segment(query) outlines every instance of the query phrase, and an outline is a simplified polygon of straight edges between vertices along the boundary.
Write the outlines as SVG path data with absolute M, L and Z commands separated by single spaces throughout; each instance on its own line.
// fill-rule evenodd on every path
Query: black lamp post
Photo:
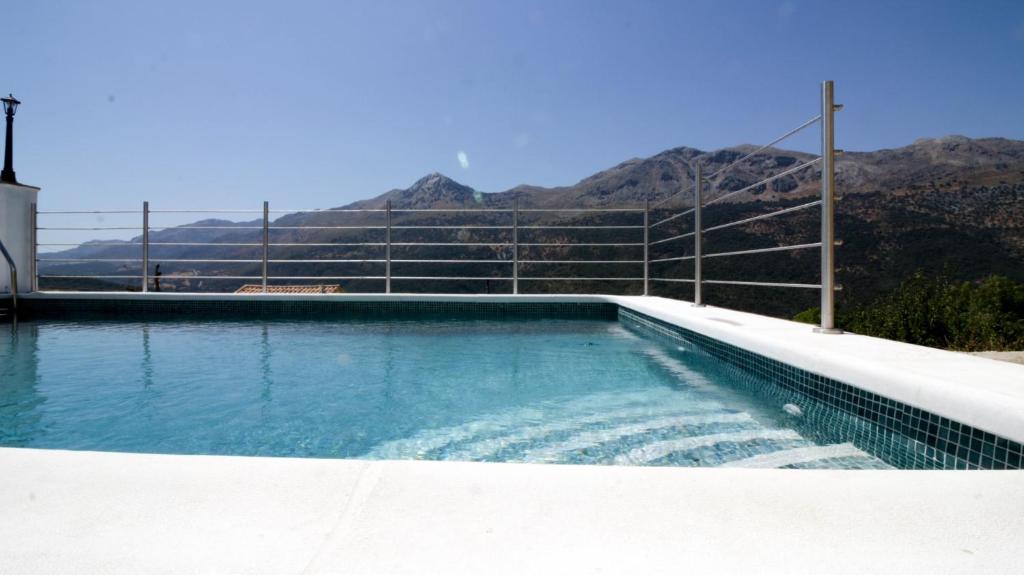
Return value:
M 3 169 L 0 173 L 0 182 L 17 184 L 15 173 L 13 169 L 13 119 L 20 102 L 11 94 L 6 98 L 0 98 L 0 102 L 2 102 L 6 118 L 6 130 L 5 151 Z

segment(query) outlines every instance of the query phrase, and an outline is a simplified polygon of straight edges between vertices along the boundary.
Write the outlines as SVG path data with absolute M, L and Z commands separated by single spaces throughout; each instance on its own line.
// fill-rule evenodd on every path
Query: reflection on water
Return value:
M 22 322 L 16 326 L 0 325 L 0 445 L 13 446 L 24 446 L 33 438 L 42 435 L 40 406 L 47 400 L 38 391 L 38 325 Z

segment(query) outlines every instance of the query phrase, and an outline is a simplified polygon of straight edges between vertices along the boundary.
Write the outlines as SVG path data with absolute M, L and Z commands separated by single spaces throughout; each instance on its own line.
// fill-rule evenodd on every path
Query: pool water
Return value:
M 664 341 L 619 322 L 592 320 L 471 320 L 419 321 L 116 322 L 31 322 L 0 331 L 0 446 L 163 453 L 388 459 L 417 459 L 591 464 L 873 469 L 923 466 L 917 444 L 857 419 L 791 394 L 695 350 Z

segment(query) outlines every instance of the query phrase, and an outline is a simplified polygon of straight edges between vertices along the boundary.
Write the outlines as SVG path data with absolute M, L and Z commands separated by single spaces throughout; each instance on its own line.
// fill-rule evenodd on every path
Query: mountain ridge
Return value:
M 859 301 L 893 287 L 917 268 L 934 271 L 952 267 L 958 279 L 974 280 L 996 272 L 1024 282 L 1024 142 L 1002 138 L 971 139 L 959 135 L 923 139 L 899 148 L 845 153 L 837 157 L 837 237 L 845 242 L 837 251 L 837 275 L 846 288 L 843 298 Z M 691 193 L 677 193 L 690 187 L 698 162 L 711 174 L 757 148 L 749 144 L 709 151 L 679 146 L 648 157 L 627 160 L 566 186 L 545 187 L 522 184 L 501 192 L 480 192 L 436 171 L 426 175 L 405 189 L 396 189 L 334 209 L 382 208 L 389 199 L 395 209 L 510 207 L 515 199 L 523 208 L 641 207 L 647 199 L 653 204 L 652 223 L 692 205 Z M 732 196 L 705 209 L 705 226 L 751 216 L 808 201 L 820 195 L 820 176 L 815 166 Z M 705 253 L 817 241 L 817 209 L 707 235 Z M 813 154 L 771 147 L 712 179 L 704 200 L 743 188 L 816 158 Z M 816 255 L 806 252 L 777 255 L 777 260 L 750 258 L 751 263 L 728 261 L 735 258 L 708 259 L 708 278 L 788 280 L 790 267 L 814 283 Z M 170 241 L 192 236 L 223 242 L 254 242 L 260 232 L 240 230 L 188 230 L 193 224 L 150 233 L 151 241 Z M 370 234 L 305 230 L 301 233 L 281 232 L 280 238 L 298 241 L 379 241 Z M 56 254 L 41 254 L 41 271 L 85 271 L 87 267 L 46 264 L 46 257 L 70 256 L 111 257 L 113 252 L 100 246 L 85 246 Z M 249 252 L 198 248 L 164 249 L 150 258 L 217 257 L 253 257 Z M 291 213 L 273 221 L 280 226 L 332 225 L 334 213 Z M 681 218 L 657 229 L 659 233 L 684 233 L 691 218 Z M 379 224 L 379 213 L 350 214 L 357 225 Z M 685 285 L 659 286 L 657 293 L 686 298 Z M 687 245 L 668 245 L 660 256 L 652 252 L 652 258 L 685 254 Z M 786 315 L 791 309 L 756 302 L 753 309 Z M 430 234 L 405 230 L 408 240 L 427 241 Z M 419 214 L 431 223 L 450 221 L 437 214 Z M 481 248 L 479 257 L 504 257 Z M 310 247 L 298 255 L 323 255 Z M 737 290 L 716 287 L 711 293 L 729 293 Z M 350 253 L 370 257 L 375 254 L 364 250 Z M 376 290 L 365 283 L 350 288 Z M 551 283 L 544 289 L 563 289 Z M 622 289 L 609 284 L 601 289 Z M 175 273 L 172 265 L 164 273 Z

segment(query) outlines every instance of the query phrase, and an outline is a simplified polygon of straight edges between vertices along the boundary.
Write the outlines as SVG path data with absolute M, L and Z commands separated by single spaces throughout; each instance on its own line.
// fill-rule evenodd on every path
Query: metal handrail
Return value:
M 388 202 L 383 210 L 306 210 L 315 211 L 383 212 L 388 216 L 385 225 L 322 226 L 318 225 L 271 225 L 268 214 L 282 210 L 271 210 L 265 204 L 263 225 L 212 225 L 150 226 L 149 215 L 155 213 L 260 213 L 256 210 L 151 210 L 146 202 L 143 207 L 143 242 L 97 242 L 70 244 L 38 244 L 57 246 L 127 246 L 144 248 L 143 258 L 70 257 L 45 257 L 36 259 L 48 263 L 126 263 L 143 262 L 144 274 L 104 275 L 44 274 L 42 278 L 142 279 L 146 291 L 151 277 L 149 273 L 149 247 L 243 247 L 250 248 L 363 246 L 385 248 L 384 258 L 301 258 L 293 259 L 271 258 L 266 251 L 260 258 L 159 258 L 162 264 L 190 263 L 203 264 L 263 264 L 260 276 L 243 274 L 225 275 L 167 275 L 164 279 L 212 280 L 221 279 L 261 280 L 265 283 L 271 280 L 330 279 L 385 279 L 386 291 L 390 291 L 390 280 L 511 280 L 517 293 L 519 265 L 616 265 L 645 265 L 645 279 L 647 259 L 519 259 L 520 248 L 553 248 L 557 249 L 646 247 L 648 225 L 567 225 L 544 223 L 521 224 L 518 220 L 518 201 L 510 208 L 429 209 L 413 208 L 392 208 Z M 262 230 L 265 236 L 272 230 L 385 230 L 387 235 L 384 242 L 270 242 L 266 236 L 263 242 L 189 241 L 149 241 L 149 232 L 168 229 L 241 231 Z M 393 275 L 390 268 L 392 264 L 505 264 L 512 263 L 512 277 L 434 276 Z M 616 243 L 604 241 L 540 241 L 518 242 L 519 230 L 592 230 L 645 230 L 644 241 Z M 396 258 L 391 255 L 391 248 L 412 248 L 433 246 L 512 248 L 511 258 L 480 259 Z M 426 230 L 474 230 L 511 232 L 513 241 L 467 241 L 391 242 L 391 231 L 403 229 Z M 391 223 L 391 213 L 483 213 L 512 214 L 512 225 L 473 224 L 419 224 L 415 222 L 396 224 Z M 385 275 L 345 275 L 335 276 L 273 275 L 269 269 L 270 264 L 382 264 L 386 266 Z M 617 208 L 526 208 L 521 211 L 532 213 L 643 213 L 646 224 L 648 212 L 645 208 Z M 602 280 L 639 281 L 643 278 L 596 278 L 532 277 L 523 279 L 533 281 Z M 96 229 L 122 229 L 124 226 L 97 226 Z
M 1 240 L 0 241 L 0 252 L 6 261 L 9 267 L 10 279 L 10 286 L 12 301 L 12 315 L 16 320 L 17 316 L 18 285 L 17 268 L 14 260 Z

